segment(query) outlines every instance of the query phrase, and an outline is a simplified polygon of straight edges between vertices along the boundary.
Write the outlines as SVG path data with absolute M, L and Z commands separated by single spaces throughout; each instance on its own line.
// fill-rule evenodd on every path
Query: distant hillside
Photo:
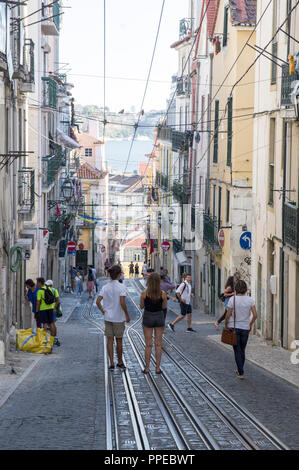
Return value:
M 108 121 L 105 134 L 107 138 L 111 139 L 128 138 L 132 136 L 134 132 L 134 125 L 138 119 L 138 113 L 121 113 L 110 112 L 109 108 L 106 108 L 106 120 Z M 103 125 L 104 115 L 103 108 L 93 105 L 83 106 L 79 104 L 75 106 L 75 111 L 76 121 L 79 125 L 81 131 L 86 132 L 88 131 L 88 122 L 87 118 L 96 122 L 99 137 L 103 135 Z M 153 110 L 144 114 L 141 118 L 139 125 L 137 136 L 147 137 L 152 140 L 154 140 L 155 134 L 154 135 L 155 127 L 159 124 L 160 118 L 164 115 L 164 111 L 159 111 Z

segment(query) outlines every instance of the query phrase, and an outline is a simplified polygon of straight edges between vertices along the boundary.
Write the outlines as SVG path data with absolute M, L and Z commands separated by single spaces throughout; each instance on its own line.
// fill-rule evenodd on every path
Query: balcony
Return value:
M 56 109 L 57 105 L 57 83 L 53 78 L 49 77 L 42 77 L 43 87 L 42 92 L 43 94 L 42 99 L 42 103 L 43 107 L 48 108 Z
M 48 224 L 48 228 L 50 233 L 49 240 L 49 244 L 52 246 L 56 246 L 58 242 L 66 236 L 66 227 L 65 223 L 56 219 L 50 219 L 49 223 Z
M 192 141 L 191 138 L 194 135 L 190 132 L 189 132 L 172 131 L 172 150 L 175 151 L 181 152 L 188 151 L 189 148 Z
M 211 247 L 213 251 L 221 251 L 221 248 L 218 241 L 218 233 L 220 229 L 221 225 L 221 221 L 215 217 L 212 216 L 206 213 L 205 213 L 203 217 L 204 217 L 204 231 L 203 238 L 206 243 Z
M 289 75 L 289 65 L 283 65 L 282 67 L 282 71 L 281 92 L 281 106 L 288 107 L 294 106 L 292 104 L 290 95 L 292 91 L 292 83 L 299 80 L 299 73 L 295 72 L 293 75 Z
M 29 214 L 34 209 L 35 201 L 35 191 L 34 193 L 35 185 L 35 170 L 31 168 L 24 167 L 23 169 L 18 171 L 18 194 L 19 214 Z
M 192 24 L 193 22 L 191 18 L 185 18 L 181 20 L 180 19 L 179 28 L 179 39 L 181 40 L 191 35 L 192 33 Z
M 159 172 L 157 172 L 156 175 L 156 182 L 157 186 L 161 188 L 163 190 L 168 192 L 169 190 L 169 178 L 168 176 L 163 174 Z
M 184 185 L 179 183 L 174 183 L 172 190 L 174 198 L 180 203 L 182 204 L 186 204 L 187 202 L 187 194 L 185 190 L 186 189 Z
M 44 188 L 50 188 L 53 183 L 55 182 L 55 178 L 59 168 L 65 166 L 66 161 L 65 160 L 65 156 L 60 147 L 58 145 L 54 155 L 50 155 L 42 158 L 43 162 L 43 184 Z
M 158 132 L 158 139 L 161 140 L 172 142 L 172 128 L 167 126 L 160 126 Z
M 59 4 L 59 0 L 51 6 L 47 7 L 43 7 L 42 14 L 43 18 L 41 24 L 41 29 L 43 34 L 49 36 L 57 36 L 59 35 L 60 27 L 60 12 L 61 8 Z
M 188 77 L 190 76 L 182 76 L 184 77 L 179 77 L 177 80 L 177 95 L 180 96 L 187 96 L 191 94 L 191 79 Z
M 27 92 L 31 93 L 35 91 L 35 65 L 34 58 L 35 60 L 34 53 L 34 42 L 30 39 L 25 39 L 24 52 L 25 74 L 22 82 L 21 80 L 19 84 L 20 88 L 20 91 L 25 93 Z
M 284 236 L 286 244 L 293 250 L 294 250 L 297 255 L 299 255 L 299 206 L 294 205 L 289 203 L 285 203 L 284 210 Z

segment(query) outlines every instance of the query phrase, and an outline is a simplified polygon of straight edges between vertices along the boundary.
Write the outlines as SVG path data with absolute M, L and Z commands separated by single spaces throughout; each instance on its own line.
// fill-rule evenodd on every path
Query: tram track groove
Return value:
M 200 395 L 219 417 L 231 430 L 239 439 L 247 449 L 259 450 L 264 448 L 268 449 L 289 450 L 287 446 L 259 421 L 259 420 L 240 405 L 231 397 L 217 384 L 211 379 L 197 366 L 191 361 L 169 340 L 163 337 L 163 351 L 175 367 L 179 368 L 185 379 L 195 387 Z M 190 377 L 190 368 L 200 377 L 202 384 L 199 384 Z M 233 408 L 235 416 L 233 419 L 223 408 L 225 404 L 230 407 L 230 412 Z M 166 343 L 177 355 L 179 359 L 174 359 L 165 346 Z M 138 282 L 133 281 L 136 291 L 140 294 L 142 290 Z M 182 361 L 189 366 L 189 375 L 186 371 L 186 367 L 179 365 Z M 220 396 L 222 400 L 222 407 L 215 402 Z M 246 432 L 241 427 L 252 426 L 251 430 Z M 218 397 L 211 397 L 211 388 Z M 135 304 L 136 308 L 140 309 L 132 297 L 131 298 Z M 205 390 L 202 383 L 206 388 L 210 386 L 210 390 Z M 256 435 L 254 440 L 249 433 Z M 240 421 L 236 424 L 236 417 Z M 244 421 L 242 425 L 241 417 Z M 260 433 L 259 437 L 256 433 Z

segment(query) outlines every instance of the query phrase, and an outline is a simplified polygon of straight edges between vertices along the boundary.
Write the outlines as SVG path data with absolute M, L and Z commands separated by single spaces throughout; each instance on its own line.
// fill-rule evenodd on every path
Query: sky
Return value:
M 153 51 L 163 0 L 106 0 L 106 105 L 113 111 L 124 109 L 129 113 L 134 105 L 136 112 L 140 110 Z M 103 106 L 104 102 L 104 0 L 63 0 L 64 10 L 60 40 L 60 73 L 68 72 L 69 82 L 74 84 L 73 94 L 77 104 L 87 105 L 92 104 Z M 177 73 L 178 56 L 176 51 L 169 46 L 179 38 L 179 20 L 188 17 L 188 0 L 166 0 L 156 52 L 144 106 L 145 112 L 154 109 L 165 109 L 166 101 L 170 94 L 171 77 Z

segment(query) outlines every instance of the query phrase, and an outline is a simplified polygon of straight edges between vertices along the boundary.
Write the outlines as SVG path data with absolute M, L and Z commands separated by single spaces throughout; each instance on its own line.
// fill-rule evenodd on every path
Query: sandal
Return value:
M 160 371 L 156 371 L 156 374 L 162 374 L 163 373 L 162 370 L 158 370 Z
M 147 371 L 145 368 L 142 372 L 144 374 L 149 374 L 150 372 L 151 371 Z

